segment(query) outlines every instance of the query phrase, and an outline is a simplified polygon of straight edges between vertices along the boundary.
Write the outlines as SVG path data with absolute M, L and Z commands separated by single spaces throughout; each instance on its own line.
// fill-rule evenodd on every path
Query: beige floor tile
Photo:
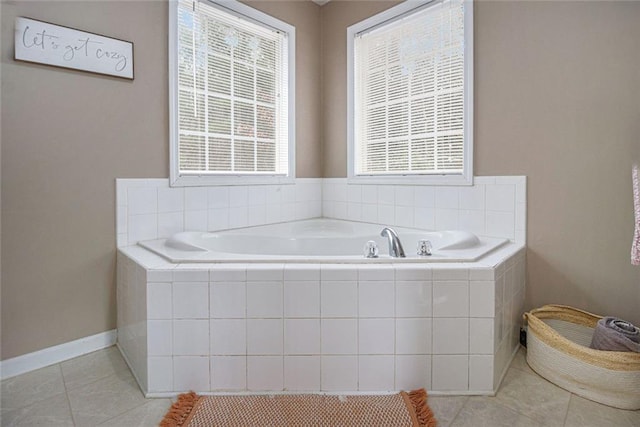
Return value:
M 114 346 L 98 351 L 61 363 L 62 372 L 65 385 L 68 390 L 83 386 L 100 379 L 105 378 L 115 373 L 127 370 L 128 368 L 118 349 Z
M 1 386 L 1 394 L 0 405 L 4 411 L 21 408 L 65 392 L 62 374 L 59 364 L 51 366 L 27 373 L 2 381 Z
M 452 427 L 542 427 L 540 423 L 501 404 L 493 397 L 471 397 L 464 405 L 456 417 L 450 425 Z
M 468 399 L 468 396 L 429 396 L 427 402 L 433 411 L 439 427 L 447 427 L 455 417 Z
M 6 412 L 2 414 L 2 421 L 1 425 L 4 427 L 41 426 L 74 426 L 69 404 L 66 393 L 62 393 L 55 396 L 35 403 L 26 407 Z
M 106 378 L 69 391 L 68 394 L 72 412 L 76 426 L 95 426 L 144 404 L 145 400 L 135 380 L 129 371 L 114 374 Z
M 521 370 L 510 368 L 496 397 L 500 403 L 524 415 L 537 421 L 546 427 L 562 426 L 568 409 L 570 393 L 556 386 L 535 374 L 530 374 Z
M 530 374 L 537 375 L 529 366 L 526 360 L 526 349 L 521 347 L 516 354 L 510 366 L 512 368 L 518 369 L 526 372 Z
M 629 427 L 636 427 L 640 426 L 640 411 L 635 411 L 621 410 L 600 404 L 572 394 L 571 398 L 565 424 L 566 427 L 597 427 L 606 426 Z
M 102 427 L 119 427 L 126 426 L 149 427 L 156 427 L 160 422 L 171 406 L 172 402 L 170 399 L 149 399 L 146 403 L 139 407 L 131 410 L 100 425 Z

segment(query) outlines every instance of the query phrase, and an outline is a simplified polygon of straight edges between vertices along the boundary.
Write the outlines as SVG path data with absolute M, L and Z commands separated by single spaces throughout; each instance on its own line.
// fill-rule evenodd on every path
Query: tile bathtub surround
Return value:
M 295 184 L 199 187 L 169 187 L 169 179 L 116 179 L 117 204 L 116 227 L 118 247 L 134 244 L 141 240 L 148 240 L 168 237 L 177 232 L 186 231 L 214 231 L 318 217 L 322 216 L 321 196 L 322 179 L 296 179 Z
M 360 392 L 407 389 L 425 386 L 432 393 L 493 394 L 497 388 L 518 343 L 518 329 L 524 301 L 524 246 L 511 243 L 475 263 L 447 264 L 338 265 L 330 264 L 172 264 L 138 246 L 120 248 L 118 260 L 118 309 L 119 346 L 146 395 L 160 397 L 191 389 L 201 392 L 320 391 L 345 391 Z
M 433 230 L 459 229 L 472 232 L 480 236 L 505 238 L 518 243 L 526 243 L 526 176 L 497 176 L 495 177 L 474 177 L 474 186 L 373 185 L 349 184 L 347 178 L 326 178 L 322 180 L 322 213 L 323 217 L 382 224 L 391 226 L 410 227 Z

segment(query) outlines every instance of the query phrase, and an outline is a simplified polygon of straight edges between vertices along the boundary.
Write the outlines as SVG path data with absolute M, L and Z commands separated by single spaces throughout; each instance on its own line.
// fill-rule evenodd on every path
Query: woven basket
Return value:
M 547 305 L 523 314 L 528 323 L 527 344 L 527 362 L 534 371 L 551 382 L 575 394 L 594 401 L 617 408 L 633 410 L 640 409 L 640 353 L 630 352 L 602 351 L 589 348 L 594 329 L 598 320 L 602 317 L 567 306 L 557 305 Z

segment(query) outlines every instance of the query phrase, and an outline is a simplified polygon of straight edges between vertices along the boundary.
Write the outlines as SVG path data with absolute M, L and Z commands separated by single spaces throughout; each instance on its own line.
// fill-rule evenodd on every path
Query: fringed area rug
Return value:
M 360 427 L 436 427 L 436 421 L 432 412 L 427 403 L 427 394 L 424 388 L 410 392 L 403 392 L 392 395 L 345 396 L 323 395 L 259 395 L 237 396 L 199 396 L 192 392 L 180 395 L 161 423 L 160 427 L 321 427 L 347 426 Z

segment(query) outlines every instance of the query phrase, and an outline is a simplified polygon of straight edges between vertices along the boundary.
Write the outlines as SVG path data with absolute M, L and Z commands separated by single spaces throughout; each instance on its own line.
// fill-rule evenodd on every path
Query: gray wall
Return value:
M 1 218 L 2 240 L 2 360 L 115 328 L 115 209 L 114 178 L 168 177 L 167 5 L 156 1 L 2 2 Z M 483 1 L 476 4 L 475 169 L 477 175 L 523 174 L 529 176 L 528 249 L 528 307 L 554 302 L 570 304 L 603 314 L 612 313 L 640 324 L 640 269 L 628 263 L 633 223 L 630 171 L 632 160 L 640 161 L 640 54 L 636 43 L 640 38 L 640 2 L 495 2 Z M 297 170 L 300 177 L 346 177 L 346 27 L 396 3 L 392 1 L 333 1 L 321 8 L 306 0 L 294 1 L 254 1 L 250 4 L 297 26 Z M 26 16 L 135 42 L 136 79 L 132 81 L 13 61 L 13 17 Z

